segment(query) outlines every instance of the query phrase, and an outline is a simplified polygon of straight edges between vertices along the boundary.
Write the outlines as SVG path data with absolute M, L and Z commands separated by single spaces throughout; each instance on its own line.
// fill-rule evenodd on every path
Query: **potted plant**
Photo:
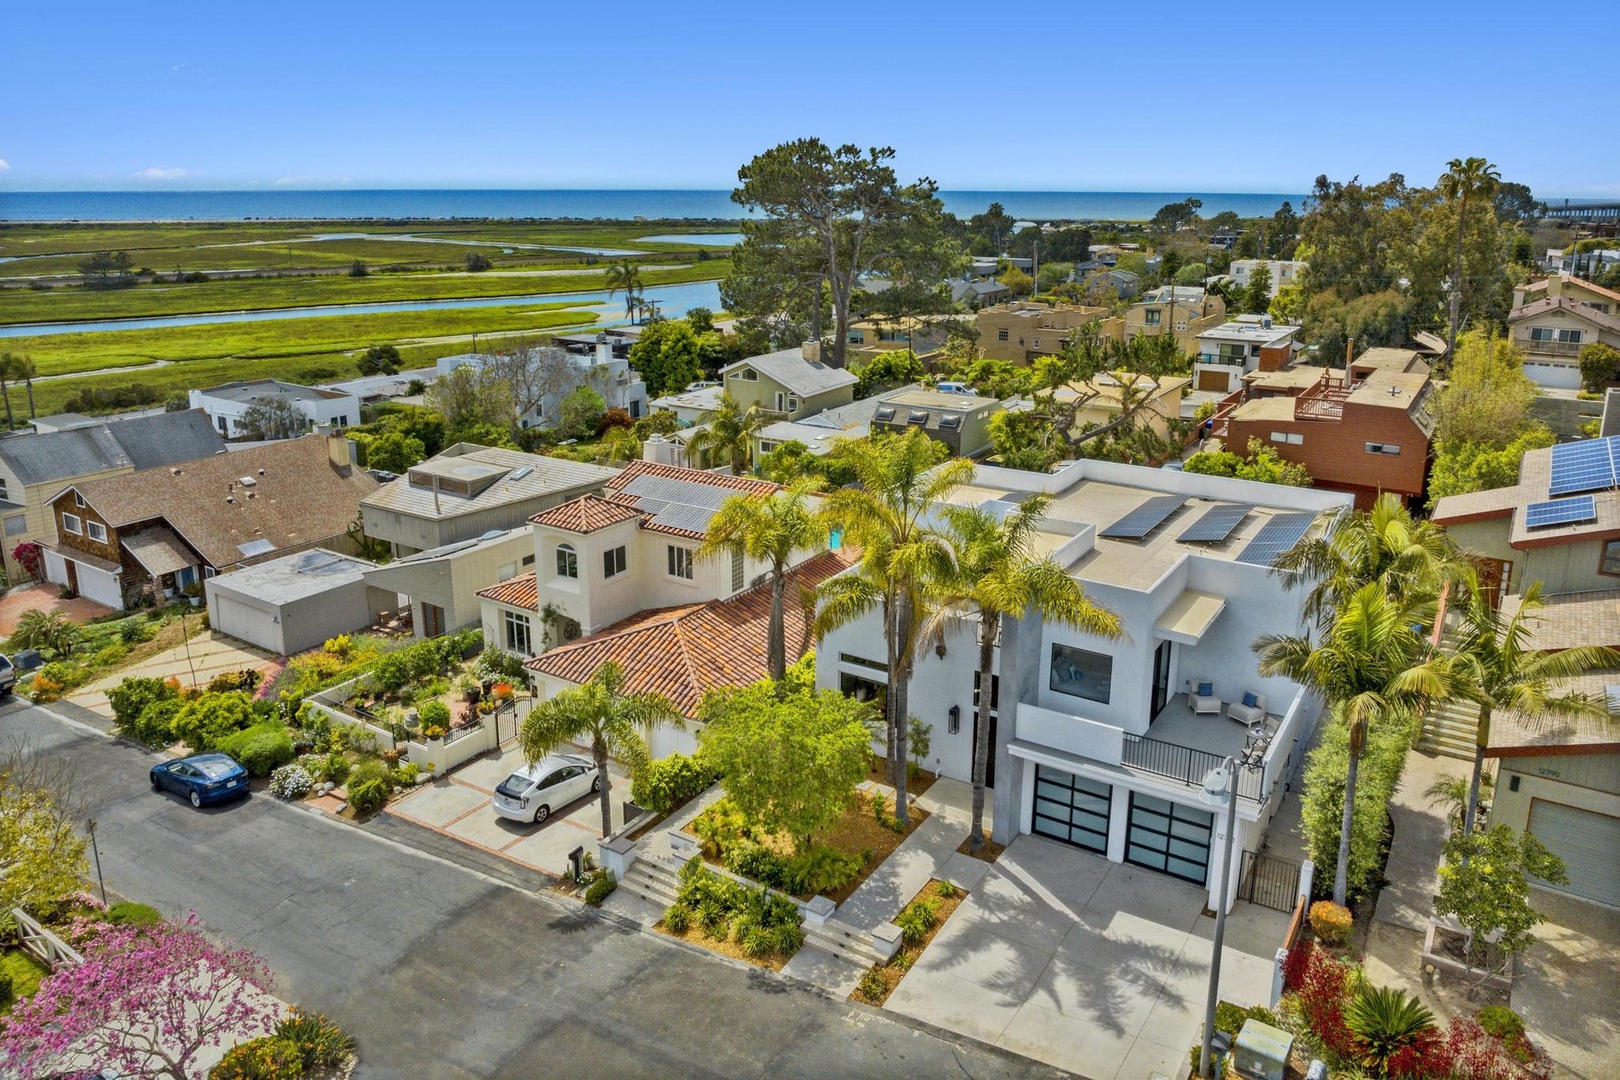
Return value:
M 182 591 L 184 595 L 188 600 L 193 608 L 201 606 L 203 598 L 203 589 L 200 583 L 195 582 L 185 585 Z

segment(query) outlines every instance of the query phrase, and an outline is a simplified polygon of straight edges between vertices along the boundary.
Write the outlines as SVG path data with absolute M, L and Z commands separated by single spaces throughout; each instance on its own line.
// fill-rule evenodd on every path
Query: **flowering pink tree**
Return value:
M 204 937 L 194 913 L 183 923 L 165 922 L 139 927 L 80 921 L 72 934 L 85 963 L 60 967 L 42 981 L 33 997 L 16 1004 L 0 1038 L 0 1072 L 33 1077 L 90 1063 L 126 1074 L 184 1080 L 199 1080 L 198 1053 L 205 1047 L 227 1045 L 271 1030 L 278 1008 L 270 993 L 273 978 L 266 963 L 250 951 L 221 948 Z

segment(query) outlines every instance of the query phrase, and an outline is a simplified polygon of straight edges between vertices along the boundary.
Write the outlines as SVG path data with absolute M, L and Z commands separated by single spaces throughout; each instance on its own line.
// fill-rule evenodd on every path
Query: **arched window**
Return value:
M 577 554 L 574 548 L 569 544 L 564 543 L 557 546 L 556 551 L 556 571 L 558 577 L 577 579 L 579 575 Z

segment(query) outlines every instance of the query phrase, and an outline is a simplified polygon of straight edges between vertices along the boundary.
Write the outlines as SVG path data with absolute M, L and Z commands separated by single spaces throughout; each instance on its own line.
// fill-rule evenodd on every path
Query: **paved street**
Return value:
M 394 818 L 363 830 L 261 797 L 201 812 L 147 789 L 149 754 L 58 721 L 45 711 L 12 701 L 0 709 L 0 738 L 26 737 L 39 752 L 72 757 L 93 790 L 102 862 L 109 888 L 175 915 L 194 907 L 208 926 L 260 952 L 279 974 L 282 996 L 330 1015 L 356 1035 L 364 1057 L 362 1078 L 669 1076 L 773 1077 L 1030 1076 L 1044 1071 L 1032 1062 L 824 997 L 780 976 L 723 962 L 520 887 L 523 869 L 489 859 L 504 881 L 465 864 L 483 854 Z

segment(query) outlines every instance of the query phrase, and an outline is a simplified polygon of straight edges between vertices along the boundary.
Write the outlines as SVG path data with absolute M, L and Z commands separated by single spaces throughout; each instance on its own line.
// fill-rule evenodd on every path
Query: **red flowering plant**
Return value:
M 43 550 L 39 544 L 31 541 L 24 541 L 15 546 L 11 556 L 32 579 L 39 580 L 43 578 Z

